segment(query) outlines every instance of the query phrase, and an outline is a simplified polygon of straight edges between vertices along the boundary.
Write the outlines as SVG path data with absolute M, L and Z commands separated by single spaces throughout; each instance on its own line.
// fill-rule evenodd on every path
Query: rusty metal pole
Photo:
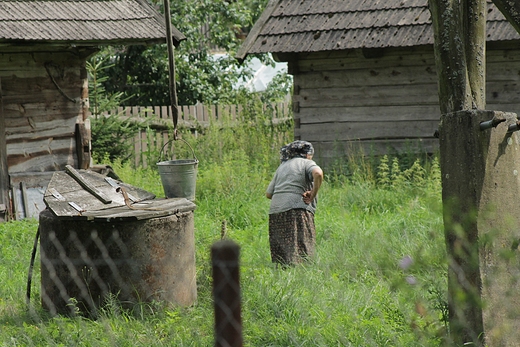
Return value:
M 213 279 L 213 292 L 215 316 L 215 347 L 243 347 L 241 315 L 241 304 L 239 278 L 239 246 L 231 240 L 223 240 L 215 243 L 211 248 Z

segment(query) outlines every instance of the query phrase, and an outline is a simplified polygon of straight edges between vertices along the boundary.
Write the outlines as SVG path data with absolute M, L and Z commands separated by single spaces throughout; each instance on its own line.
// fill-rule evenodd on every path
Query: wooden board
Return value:
M 418 121 L 409 122 L 387 122 L 383 124 L 371 122 L 350 122 L 322 123 L 307 125 L 300 124 L 300 128 L 295 129 L 295 135 L 300 137 L 308 141 L 333 141 L 390 139 L 395 138 L 399 139 L 410 138 L 425 138 L 432 137 L 438 128 L 439 121 Z
M 65 219 L 73 218 L 78 220 L 101 221 L 105 222 L 112 221 L 116 221 L 141 220 L 162 217 L 184 212 L 192 212 L 195 208 L 195 204 L 184 198 L 178 198 L 174 199 L 159 199 L 151 200 L 146 202 L 133 204 L 133 209 L 126 206 L 113 206 L 109 208 L 98 210 L 91 210 L 80 212 L 73 208 L 68 202 L 62 201 L 47 202 L 48 207 L 54 212 L 57 217 Z
M 408 50 L 398 49 L 400 50 L 385 50 L 384 55 L 379 58 L 374 58 L 370 59 L 364 58 L 360 52 L 352 51 L 346 53 L 340 52 L 333 54 L 324 54 L 316 53 L 305 55 L 299 55 L 300 60 L 296 64 L 299 73 L 310 71 L 329 71 L 350 69 L 350 70 L 366 68 L 368 66 L 372 67 L 389 68 L 418 65 L 420 66 L 427 65 L 435 66 L 433 48 L 419 49 L 412 48 Z
M 24 218 L 38 218 L 40 212 L 46 208 L 43 197 L 48 184 L 52 177 L 53 173 L 51 172 L 25 172 L 21 173 L 13 173 L 9 175 L 9 181 L 12 188 L 12 193 L 13 206 L 17 214 L 17 219 Z M 24 196 L 23 187 L 25 187 L 25 198 Z
M 332 88 L 300 89 L 299 95 L 293 97 L 293 102 L 298 102 L 301 108 L 306 107 L 330 107 L 359 106 L 414 106 L 418 104 L 434 105 L 438 104 L 438 90 L 436 84 L 419 84 L 405 86 L 399 85 L 375 87 L 376 86 L 358 87 Z
M 300 123 L 305 124 L 341 122 L 382 122 L 405 121 L 425 120 L 436 121 L 440 121 L 440 110 L 438 105 L 413 105 L 408 107 L 396 106 L 387 106 L 383 108 L 376 106 L 361 106 L 357 107 L 353 106 L 333 107 L 309 107 L 301 108 L 299 113 Z
M 121 221 L 130 219 L 139 220 L 159 217 L 182 212 L 192 211 L 196 208 L 194 203 L 184 198 L 174 199 L 155 199 L 155 195 L 142 189 L 111 179 L 90 170 L 74 170 L 74 173 L 60 172 L 54 173 L 44 196 L 45 205 L 59 218 L 74 218 L 82 220 Z M 131 199 L 127 201 L 122 193 L 121 187 Z M 74 175 L 80 175 L 79 181 Z M 94 190 L 99 194 L 92 194 Z
M 361 156 L 378 156 L 386 154 L 392 155 L 414 153 L 436 153 L 439 149 L 439 141 L 435 138 L 427 139 L 391 139 L 367 141 L 325 141 L 317 142 L 315 146 L 315 156 L 318 164 L 325 167 L 337 163 L 346 162 L 351 158 L 358 158 Z
M 342 71 L 332 71 L 332 70 L 302 73 L 294 77 L 294 84 L 303 89 L 322 88 L 353 87 L 407 85 L 420 83 L 422 84 L 429 83 L 437 85 L 438 81 L 434 64 L 430 65 L 391 67 L 380 68 L 369 66 L 357 70 L 350 69 Z
M 0 76 L 0 203 L 5 209 L 0 216 L 0 222 L 6 220 L 6 214 L 8 215 L 9 211 L 6 211 L 9 205 L 9 193 L 8 170 L 7 157 L 6 142 L 5 138 L 6 130 L 5 120 L 3 108 L 2 79 Z

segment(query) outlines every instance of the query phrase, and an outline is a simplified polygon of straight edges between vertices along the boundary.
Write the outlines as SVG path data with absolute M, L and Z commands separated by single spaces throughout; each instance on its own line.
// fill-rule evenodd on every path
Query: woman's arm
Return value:
M 315 168 L 314 168 L 312 172 L 313 180 L 313 186 L 312 190 L 304 192 L 303 195 L 303 200 L 306 204 L 310 204 L 315 198 L 317 195 L 323 181 L 323 172 L 321 168 L 317 167 Z

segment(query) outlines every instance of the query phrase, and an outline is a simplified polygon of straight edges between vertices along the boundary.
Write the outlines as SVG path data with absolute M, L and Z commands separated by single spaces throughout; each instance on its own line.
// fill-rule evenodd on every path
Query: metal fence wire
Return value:
M 38 240 L 40 244 L 41 306 L 52 315 L 99 317 L 105 308 L 116 306 L 132 311 L 141 310 L 143 302 L 155 305 L 166 303 L 192 304 L 196 298 L 196 288 L 192 225 L 193 213 L 180 213 L 156 219 L 127 222 L 119 221 L 96 223 L 87 220 L 83 222 L 71 219 L 58 221 L 52 213 L 44 211 L 41 216 L 32 254 L 27 285 L 27 304 L 31 299 L 31 280 Z M 214 310 L 214 347 L 241 347 L 244 343 L 242 333 L 240 273 L 240 247 L 234 242 L 225 238 L 226 225 L 223 221 L 220 241 L 213 243 L 211 250 L 212 289 Z M 450 346 L 460 345 L 451 339 L 449 335 L 461 336 L 476 345 L 485 346 L 481 313 L 482 305 L 479 293 L 474 297 L 469 296 L 458 292 L 451 294 L 458 302 L 451 312 L 445 312 L 447 307 L 442 307 L 446 320 L 450 317 L 450 323 L 443 332 L 445 345 Z M 451 274 L 466 283 L 468 273 L 460 268 L 451 267 Z M 456 311 L 457 307 L 474 309 L 474 315 Z M 491 331 L 491 333 L 518 336 L 518 332 Z M 419 315 L 427 316 L 426 309 L 421 306 L 415 306 Z M 507 306 L 514 292 L 504 296 L 503 306 Z M 504 308 L 501 312 L 519 313 L 514 307 Z M 401 265 L 404 270 L 409 265 L 404 258 Z M 479 305 L 470 303 L 479 300 Z M 478 317 L 480 324 L 474 323 Z M 475 290 L 480 287 L 472 285 Z M 493 316 L 501 313 L 493 312 Z
M 170 228 L 161 228 L 161 223 L 149 220 L 145 221 L 94 223 L 86 221 L 83 225 L 75 220 L 56 220 L 52 214 L 45 211 L 40 215 L 40 223 L 35 239 L 29 270 L 27 286 L 27 304 L 31 302 L 31 282 L 38 244 L 40 244 L 41 306 L 52 315 L 75 316 L 79 315 L 94 319 L 98 318 L 105 308 L 117 306 L 130 311 L 141 309 L 143 303 L 158 305 L 171 303 L 189 305 L 196 300 L 194 258 L 194 250 L 190 248 L 191 239 L 181 240 L 170 234 L 185 234 L 181 228 L 171 228 L 171 224 L 191 225 L 191 213 L 180 213 L 166 218 Z M 239 279 L 239 246 L 231 240 L 224 239 L 213 244 L 211 250 L 214 308 L 214 333 L 215 347 L 243 347 L 241 313 L 241 297 Z
M 183 306 L 192 304 L 196 299 L 195 245 L 193 227 L 193 211 L 178 212 L 157 218 L 140 220 L 133 219 L 98 222 L 83 220 L 58 218 L 47 210 L 40 213 L 40 223 L 33 250 L 27 288 L 27 301 L 30 302 L 30 293 L 32 270 L 39 236 L 40 242 L 41 295 L 42 307 L 54 315 L 58 314 L 70 316 L 80 314 L 95 319 L 99 314 L 100 310 L 116 301 L 124 309 L 133 310 L 143 303 L 175 303 Z

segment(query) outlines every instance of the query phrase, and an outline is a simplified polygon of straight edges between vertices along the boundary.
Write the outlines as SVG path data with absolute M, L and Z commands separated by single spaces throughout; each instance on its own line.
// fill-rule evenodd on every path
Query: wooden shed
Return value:
M 433 32 L 427 0 L 358 0 L 354 1 L 306 0 L 270 0 L 262 15 L 256 23 L 237 54 L 238 59 L 243 59 L 249 54 L 272 53 L 276 60 L 288 63 L 288 71 L 294 78 L 293 104 L 295 123 L 294 138 L 312 141 L 316 149 L 316 159 L 324 165 L 347 156 L 349 152 L 359 150 L 366 154 L 397 153 L 410 150 L 432 152 L 438 149 L 438 140 L 434 137 L 440 117 L 438 89 L 433 43 Z M 488 109 L 516 112 L 520 111 L 520 36 L 495 6 L 488 0 L 486 62 L 486 92 Z
M 9 1 L 1 0 L 0 5 L 0 220 L 36 216 L 44 207 L 43 194 L 53 172 L 64 170 L 66 165 L 81 169 L 87 169 L 91 162 L 90 144 L 88 86 L 86 60 L 104 45 L 144 45 L 166 43 L 166 29 L 164 17 L 145 0 L 69 0 Z M 175 45 L 185 38 L 178 30 L 171 28 Z

